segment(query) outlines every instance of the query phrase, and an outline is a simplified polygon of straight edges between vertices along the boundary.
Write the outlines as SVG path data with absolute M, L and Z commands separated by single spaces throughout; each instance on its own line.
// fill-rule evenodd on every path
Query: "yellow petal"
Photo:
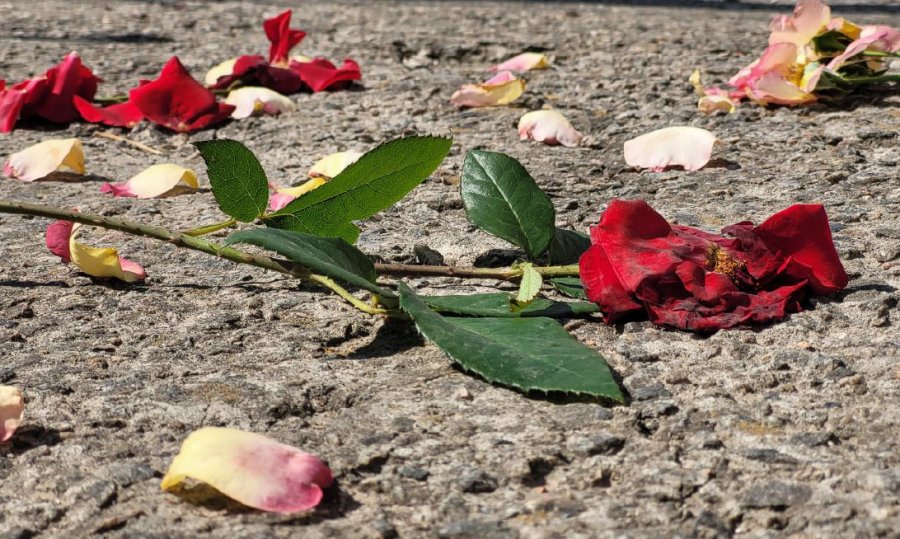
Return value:
M 89 275 L 102 278 L 117 278 L 123 281 L 130 283 L 142 280 L 147 276 L 141 266 L 129 260 L 119 257 L 117 251 L 112 248 L 96 248 L 87 246 L 77 242 L 76 240 L 80 234 L 81 224 L 74 224 L 69 240 L 69 253 L 71 260 L 80 270 Z
M 709 114 L 718 111 L 724 111 L 732 114 L 736 109 L 735 105 L 730 98 L 724 95 L 705 95 L 698 100 L 698 110 L 704 113 Z
M 525 82 L 521 79 L 513 77 L 508 71 L 504 71 L 485 83 L 464 85 L 451 96 L 451 104 L 462 107 L 485 107 L 509 104 L 519 98 L 525 92 Z
M 317 161 L 311 168 L 307 175 L 311 178 L 324 177 L 330 179 L 335 177 L 348 166 L 358 160 L 364 154 L 354 151 L 345 151 L 331 154 Z
M 5 442 L 12 436 L 20 424 L 22 420 L 24 412 L 24 400 L 21 390 L 15 387 L 10 386 L 0 385 L 0 442 Z
M 225 100 L 226 104 L 234 105 L 235 109 L 230 117 L 237 119 L 246 118 L 255 114 L 277 115 L 283 112 L 290 112 L 296 110 L 296 104 L 288 97 L 266 87 L 242 87 L 230 92 Z
M 696 93 L 701 96 L 705 96 L 705 90 L 702 84 L 701 79 L 701 73 L 699 69 L 695 69 L 690 76 L 688 80 L 694 88 Z
M 186 188 L 193 189 L 199 189 L 197 177 L 194 171 L 174 164 L 158 164 L 149 167 L 123 184 L 114 184 L 106 183 L 101 188 L 101 192 L 111 193 L 115 196 L 120 197 L 155 198 L 171 192 L 181 184 Z
M 85 162 L 82 146 L 79 140 L 75 138 L 69 139 L 53 139 L 40 142 L 10 156 L 4 167 L 4 174 L 8 177 L 28 182 L 43 178 L 58 170 L 68 169 L 78 174 L 85 174 Z
M 207 86 L 211 86 L 215 85 L 219 78 L 232 74 L 237 58 L 231 58 L 233 59 L 225 60 L 208 71 L 205 77 L 204 81 Z
M 248 506 L 267 511 L 286 513 L 309 510 L 316 506 L 322 498 L 322 489 L 328 487 L 333 481 L 331 472 L 325 464 L 315 456 L 262 435 L 228 428 L 205 427 L 193 432 L 182 444 L 179 454 L 175 457 L 161 483 L 161 488 L 166 491 L 173 491 L 188 477 L 208 484 L 227 496 Z
M 317 177 L 311 179 L 300 185 L 295 187 L 281 188 L 276 189 L 278 193 L 292 196 L 294 198 L 301 196 L 323 185 L 328 182 L 329 178 L 323 177 Z

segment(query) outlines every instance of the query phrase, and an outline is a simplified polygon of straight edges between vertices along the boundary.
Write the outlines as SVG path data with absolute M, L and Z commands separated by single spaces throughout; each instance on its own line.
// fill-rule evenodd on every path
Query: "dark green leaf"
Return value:
M 571 230 L 556 228 L 551 242 L 549 248 L 549 260 L 551 265 L 556 265 L 577 264 L 581 256 L 591 245 L 590 237 L 585 234 Z
M 510 301 L 509 295 L 503 292 L 465 295 L 430 296 L 421 298 L 432 308 L 441 312 L 467 316 L 508 318 L 529 317 L 569 318 L 600 312 L 596 304 L 585 302 L 558 302 L 541 298 L 536 299 L 522 309 L 514 309 Z
M 449 151 L 453 140 L 447 138 L 423 136 L 398 139 L 381 145 L 364 155 L 323 186 L 298 198 L 274 214 L 267 222 L 267 226 L 324 236 L 340 237 L 350 243 L 355 243 L 360 231 L 351 221 L 365 219 L 389 207 L 430 176 L 443 160 Z
M 267 207 L 269 192 L 268 183 L 264 170 L 255 156 L 247 147 L 237 141 L 226 139 L 194 142 L 206 164 L 208 175 L 214 196 L 221 210 L 228 215 L 240 221 L 251 222 L 263 214 Z
M 398 286 L 400 293 L 400 308 L 412 318 L 420 332 L 466 370 L 476 373 L 489 381 L 526 392 L 534 390 L 548 392 L 553 391 L 602 397 L 622 402 L 624 397 L 604 358 L 572 337 L 554 320 L 547 318 L 478 318 L 444 317 L 431 309 L 402 282 Z
M 578 299 L 586 300 L 587 298 L 582 282 L 579 277 L 559 277 L 557 278 L 549 279 L 550 284 L 558 291 L 564 295 Z
M 225 246 L 239 243 L 255 245 L 275 252 L 315 273 L 338 279 L 374 293 L 387 296 L 394 295 L 375 284 L 376 274 L 373 262 L 361 251 L 339 238 L 327 238 L 285 230 L 259 228 L 234 233 L 224 241 Z
M 483 230 L 508 241 L 524 249 L 533 260 L 546 250 L 554 233 L 555 212 L 550 200 L 520 163 L 513 158 L 501 153 L 473 150 L 468 152 L 465 159 L 461 181 L 462 200 L 469 220 Z
M 836 30 L 832 30 L 820 34 L 812 38 L 811 42 L 816 52 L 824 56 L 835 56 L 843 52 L 853 40 Z

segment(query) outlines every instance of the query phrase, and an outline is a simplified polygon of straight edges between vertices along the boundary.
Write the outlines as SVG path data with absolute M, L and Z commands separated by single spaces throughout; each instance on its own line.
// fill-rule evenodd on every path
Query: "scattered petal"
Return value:
M 172 57 L 163 68 L 159 78 L 133 89 L 129 93 L 130 102 L 141 111 L 148 120 L 177 132 L 189 132 L 211 126 L 229 118 L 234 109 L 232 105 L 218 103 L 214 94 L 192 78 L 177 57 Z
M 94 277 L 107 278 L 116 278 L 129 283 L 140 281 L 146 279 L 146 274 L 144 270 L 139 264 L 119 256 L 116 250 L 112 248 L 97 248 L 86 246 L 76 241 L 81 231 L 81 225 L 65 221 L 57 221 L 48 226 L 46 237 L 46 244 L 50 250 L 65 262 L 72 262 L 83 272 Z
M 323 177 L 317 177 L 311 179 L 296 187 L 284 188 L 277 188 L 276 192 L 271 194 L 269 201 L 269 211 L 276 211 L 281 209 L 300 196 L 305 194 L 325 184 L 330 179 Z
M 642 312 L 655 324 L 696 331 L 709 331 L 754 323 L 770 323 L 802 309 L 801 301 L 808 293 L 825 294 L 842 289 L 849 282 L 833 245 L 826 213 L 821 205 L 794 205 L 773 216 L 757 227 L 746 221 L 723 229 L 728 238 L 690 227 L 670 224 L 643 201 L 613 200 L 591 232 L 592 245 L 581 258 L 579 266 L 588 297 L 600 306 L 606 322 L 610 323 L 627 315 Z
M 208 71 L 204 78 L 204 82 L 207 87 L 214 87 L 221 77 L 228 76 L 232 74 L 238 58 L 232 58 L 219 63 Z
M 292 10 L 288 9 L 275 17 L 265 20 L 263 25 L 266 35 L 270 42 L 269 59 L 269 63 L 276 65 L 287 65 L 289 53 L 291 49 L 302 41 L 306 34 L 303 30 L 290 29 L 290 22 L 292 14 Z
M 195 190 L 199 188 L 197 177 L 194 171 L 174 164 L 158 164 L 149 167 L 127 181 L 120 184 L 104 183 L 99 190 L 103 193 L 110 193 L 117 197 L 156 198 L 170 193 L 180 185 L 191 190 Z
M 344 151 L 331 154 L 315 162 L 307 174 L 311 178 L 319 178 L 323 177 L 327 179 L 334 178 L 348 166 L 358 160 L 363 154 L 362 152 L 350 151 Z
M 696 171 L 706 165 L 710 160 L 716 137 L 710 132 L 701 128 L 682 126 L 677 126 L 657 130 L 627 141 L 624 145 L 625 160 L 628 165 L 641 168 L 646 168 L 658 173 L 671 165 L 679 165 L 688 171 Z
M 525 82 L 508 71 L 502 71 L 484 83 L 464 85 L 451 96 L 451 103 L 460 107 L 488 107 L 508 104 L 519 98 L 525 92 Z
M 114 127 L 123 127 L 130 128 L 139 123 L 143 120 L 143 115 L 138 108 L 129 102 L 115 104 L 105 107 L 98 107 L 80 97 L 76 96 L 73 99 L 73 104 L 83 119 L 90 123 L 97 123 Z
M 247 86 L 263 86 L 285 95 L 294 93 L 303 88 L 303 82 L 298 74 L 286 66 L 282 67 L 273 65 L 266 61 L 262 56 L 254 55 L 240 56 L 236 61 L 231 74 L 222 77 L 210 88 L 217 89 L 229 89 L 235 82 Z
M 732 99 L 725 95 L 705 95 L 698 100 L 698 110 L 704 113 L 709 114 L 719 111 L 723 111 L 729 113 L 735 112 L 736 106 Z
M 496 72 L 504 71 L 525 72 L 530 70 L 545 69 L 550 68 L 550 62 L 547 56 L 542 53 L 526 52 L 513 57 L 501 63 L 491 67 L 489 71 Z
M 550 145 L 560 144 L 569 147 L 576 147 L 580 145 L 582 136 L 561 113 L 554 110 L 539 110 L 526 113 L 521 118 L 518 124 L 518 131 L 521 140 L 532 140 Z
M 11 178 L 29 182 L 43 178 L 58 170 L 67 169 L 78 174 L 85 174 L 85 161 L 81 143 L 78 139 L 72 138 L 70 139 L 53 139 L 44 141 L 27 148 L 10 156 L 4 166 L 4 175 Z
M 246 118 L 255 114 L 277 115 L 283 112 L 296 111 L 296 104 L 289 98 L 268 88 L 262 87 L 252 87 L 248 86 L 231 91 L 225 100 L 227 104 L 233 105 L 235 109 L 231 116 L 236 119 Z
M 24 413 L 24 399 L 21 390 L 15 387 L 10 386 L 0 385 L 0 442 L 8 441 L 13 435 L 21 423 Z
M 247 506 L 265 511 L 288 513 L 311 510 L 318 505 L 323 495 L 322 489 L 330 486 L 333 481 L 331 472 L 327 465 L 315 456 L 262 435 L 226 428 L 206 427 L 193 432 L 185 440 L 162 481 L 161 488 L 166 491 L 175 490 L 187 477 L 207 483 L 225 495 Z
M 361 74 L 359 66 L 356 62 L 347 58 L 339 68 L 325 58 L 316 58 L 306 62 L 291 61 L 290 69 L 296 73 L 307 87 L 308 86 L 314 93 L 330 89 L 339 89 L 347 86 L 353 81 L 361 80 Z

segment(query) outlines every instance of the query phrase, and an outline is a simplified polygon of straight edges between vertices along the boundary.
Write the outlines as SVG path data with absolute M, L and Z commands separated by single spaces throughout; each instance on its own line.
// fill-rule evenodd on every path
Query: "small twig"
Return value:
M 143 151 L 157 155 L 165 155 L 162 151 L 156 149 L 139 142 L 127 138 L 107 131 L 98 131 L 93 134 L 98 137 L 107 139 L 119 142 L 123 142 Z

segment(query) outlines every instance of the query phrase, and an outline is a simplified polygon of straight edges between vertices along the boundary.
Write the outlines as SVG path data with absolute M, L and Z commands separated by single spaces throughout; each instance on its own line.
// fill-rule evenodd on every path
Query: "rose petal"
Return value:
M 263 25 L 266 35 L 270 42 L 269 58 L 269 62 L 276 65 L 281 64 L 287 65 L 288 61 L 288 56 L 291 49 L 302 41 L 306 34 L 303 30 L 290 29 L 290 23 L 292 10 L 288 9 L 275 17 L 265 20 Z
M 276 211 L 282 209 L 295 199 L 327 183 L 328 178 L 318 177 L 309 180 L 297 187 L 283 188 L 277 188 L 277 191 L 270 196 L 269 203 L 269 211 Z
M 330 469 L 316 456 L 258 434 L 226 428 L 205 427 L 193 432 L 185 440 L 162 481 L 161 489 L 172 491 L 188 477 L 205 482 L 227 496 L 247 506 L 265 511 L 288 513 L 310 510 L 318 505 L 323 495 L 322 489 L 330 486 L 333 481 Z
M 79 116 L 73 104 L 73 96 L 79 96 L 88 100 L 93 99 L 100 81 L 88 68 L 83 65 L 79 56 L 74 52 L 70 52 L 61 63 L 44 73 L 48 83 L 49 91 L 35 106 L 34 113 L 54 123 L 67 123 L 75 119 Z
M 655 172 L 659 172 L 672 165 L 681 165 L 688 171 L 696 171 L 706 165 L 710 160 L 716 137 L 710 132 L 704 129 L 694 127 L 678 126 L 656 130 L 625 142 L 624 146 L 625 160 L 628 165 L 636 167 L 649 169 Z
M 235 57 L 224 61 L 211 68 L 204 77 L 204 82 L 206 86 L 211 87 L 215 85 L 221 77 L 230 75 L 233 73 L 235 65 L 238 59 L 239 58 Z
M 723 111 L 729 113 L 735 112 L 736 108 L 735 104 L 729 97 L 721 95 L 705 95 L 698 100 L 698 110 L 704 113 L 709 114 L 718 111 Z
M 85 161 L 81 143 L 78 139 L 73 138 L 69 139 L 53 139 L 40 142 L 10 156 L 4 166 L 4 173 L 7 177 L 28 182 L 43 178 L 60 169 L 68 169 L 78 174 L 85 174 Z
M 216 124 L 228 118 L 234 110 L 233 106 L 217 102 L 215 95 L 194 79 L 181 63 L 178 57 L 172 57 L 164 67 L 159 77 L 155 80 L 133 89 L 129 93 L 129 99 L 143 114 L 148 120 L 178 132 L 190 132 Z
M 232 91 L 228 95 L 225 102 L 236 107 L 231 117 L 237 119 L 246 118 L 254 114 L 260 114 L 277 115 L 283 112 L 296 111 L 296 104 L 289 98 L 268 88 L 262 87 L 243 87 Z
M 140 173 L 125 182 L 118 184 L 104 183 L 99 190 L 103 193 L 110 193 L 117 197 L 134 197 L 143 199 L 160 197 L 170 192 L 180 184 L 194 190 L 199 188 L 197 177 L 194 171 L 174 164 L 158 164 L 149 167 Z
M 317 178 L 322 177 L 329 179 L 336 177 L 339 174 L 348 166 L 358 160 L 363 154 L 362 152 L 350 151 L 344 151 L 331 154 L 315 162 L 308 172 L 309 178 Z
M 569 147 L 576 147 L 580 145 L 582 136 L 561 113 L 554 110 L 540 110 L 526 113 L 520 119 L 518 126 L 518 132 L 521 140 L 532 140 L 550 145 L 560 144 Z
M 812 102 L 817 99 L 813 93 L 807 92 L 783 78 L 775 73 L 769 73 L 752 83 L 746 88 L 747 96 L 761 104 L 799 105 Z
M 139 109 L 130 102 L 120 103 L 101 108 L 94 105 L 81 97 L 75 96 L 73 99 L 73 104 L 83 119 L 90 123 L 98 123 L 109 126 L 130 128 L 139 123 L 143 120 L 143 115 Z
M 550 67 L 550 62 L 547 56 L 542 53 L 526 52 L 513 57 L 505 61 L 490 68 L 492 72 L 504 71 L 525 72 L 531 70 L 542 69 L 546 69 Z
M 11 132 L 19 118 L 22 108 L 27 100 L 27 92 L 13 88 L 5 89 L 5 81 L 0 81 L 0 111 L 0 132 L 5 133 Z
M 792 43 L 800 47 L 807 45 L 821 30 L 827 26 L 830 20 L 830 8 L 819 0 L 798 0 L 792 16 L 780 16 L 775 18 L 770 25 L 771 33 L 769 39 L 769 44 L 784 43 Z
M 307 62 L 290 61 L 290 69 L 298 75 L 303 82 L 314 92 L 318 92 L 330 89 L 337 89 L 348 85 L 352 81 L 361 80 L 361 72 L 359 66 L 354 60 L 347 58 L 339 68 L 325 58 L 315 58 Z
M 847 61 L 867 50 L 878 52 L 891 53 L 900 51 L 900 30 L 885 26 L 866 26 L 861 29 L 859 38 L 848 45 L 843 53 L 831 59 L 827 66 L 829 70 L 836 71 L 845 65 Z M 863 57 L 866 61 L 872 59 Z
M 107 278 L 116 278 L 129 283 L 143 280 L 147 277 L 144 270 L 138 263 L 119 257 L 117 251 L 112 248 L 95 248 L 84 245 L 75 241 L 80 234 L 82 225 L 64 221 L 57 221 L 48 226 L 46 237 L 46 243 L 51 252 L 62 258 L 63 262 L 72 262 L 83 272 L 94 277 Z
M 24 400 L 23 395 L 20 389 L 10 386 L 0 385 L 0 442 L 5 442 L 11 438 L 21 423 L 24 413 Z
M 502 71 L 484 83 L 464 85 L 451 96 L 450 103 L 460 107 L 488 107 L 508 104 L 519 98 L 525 92 L 525 82 L 508 71 Z

